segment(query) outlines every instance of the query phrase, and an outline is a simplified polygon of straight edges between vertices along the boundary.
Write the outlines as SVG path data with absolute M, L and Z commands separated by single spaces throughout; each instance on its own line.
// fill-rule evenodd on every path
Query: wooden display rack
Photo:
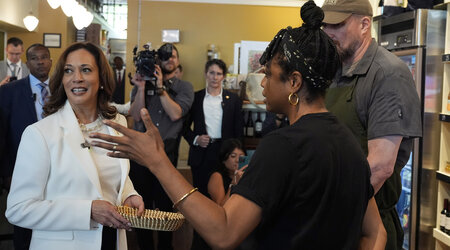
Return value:
M 450 5 L 447 4 L 447 13 L 446 30 L 445 53 L 442 57 L 444 65 L 444 70 L 442 92 L 442 105 L 441 112 L 439 119 L 442 123 L 440 141 L 440 152 L 439 169 L 436 173 L 436 177 L 438 181 L 437 216 L 436 227 L 433 231 L 433 236 L 436 240 L 436 250 L 446 249 L 450 249 L 450 236 L 440 230 L 439 226 L 440 224 L 440 213 L 443 208 L 443 202 L 445 198 L 450 199 L 450 173 L 445 171 L 447 162 L 450 161 L 450 111 L 447 110 L 447 104 L 448 94 L 450 90 L 450 16 Z M 450 0 L 444 1 L 449 4 Z

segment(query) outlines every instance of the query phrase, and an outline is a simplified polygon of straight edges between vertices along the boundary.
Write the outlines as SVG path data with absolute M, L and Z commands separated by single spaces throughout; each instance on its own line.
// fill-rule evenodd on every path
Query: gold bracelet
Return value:
M 180 198 L 177 202 L 174 203 L 172 207 L 173 207 L 174 210 L 180 202 L 181 202 L 193 193 L 199 190 L 197 189 L 199 188 L 194 188 Z

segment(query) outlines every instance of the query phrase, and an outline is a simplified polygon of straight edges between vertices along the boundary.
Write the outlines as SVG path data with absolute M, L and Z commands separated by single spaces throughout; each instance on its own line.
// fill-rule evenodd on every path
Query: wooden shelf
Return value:
M 450 236 L 448 235 L 436 228 L 434 228 L 433 231 L 433 237 L 438 240 L 445 244 L 445 245 L 450 246 Z
M 439 180 L 450 184 L 450 175 L 444 172 L 438 171 L 436 171 L 436 178 Z
M 243 145 L 245 149 L 256 149 L 257 145 L 258 145 L 261 138 L 255 137 L 244 137 L 244 138 L 243 142 L 244 141 Z

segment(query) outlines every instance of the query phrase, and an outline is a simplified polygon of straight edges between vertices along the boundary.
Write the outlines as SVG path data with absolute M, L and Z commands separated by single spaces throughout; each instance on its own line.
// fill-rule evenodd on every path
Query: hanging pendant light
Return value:
M 30 31 L 34 31 L 37 26 L 39 22 L 39 20 L 34 16 L 32 12 L 30 12 L 28 16 L 26 16 L 23 20 L 25 27 Z
M 68 17 L 72 16 L 75 9 L 78 4 L 75 0 L 63 0 L 61 4 L 61 8 L 66 16 Z
M 93 14 L 85 8 L 82 4 L 78 4 L 76 8 L 74 9 L 72 19 L 73 17 L 73 22 L 76 28 L 79 30 L 83 29 L 83 28 L 87 27 L 92 23 L 93 19 Z
M 74 10 L 72 17 L 73 22 L 76 28 L 79 30 L 83 29 L 85 26 L 84 27 L 84 22 L 86 10 L 83 6 L 79 5 L 77 5 L 77 6 Z
M 47 0 L 48 3 L 52 9 L 54 9 L 58 8 L 61 4 L 61 0 Z
M 92 23 L 94 17 L 92 13 L 88 11 L 86 11 L 84 21 L 84 26 L 87 27 Z
M 32 10 L 33 4 L 31 0 L 30 1 L 30 10 L 29 15 L 27 15 L 24 19 L 23 17 L 23 22 L 25 26 L 30 32 L 36 29 L 37 26 L 39 22 L 38 18 L 34 16 Z

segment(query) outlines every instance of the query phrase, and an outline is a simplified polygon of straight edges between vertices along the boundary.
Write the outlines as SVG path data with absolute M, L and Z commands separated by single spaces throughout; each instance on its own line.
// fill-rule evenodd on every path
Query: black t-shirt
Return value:
M 306 114 L 291 126 L 285 127 L 268 134 L 260 143 L 253 156 L 247 169 L 238 185 L 232 189 L 232 194 L 238 194 L 255 203 L 262 208 L 262 220 L 251 237 L 256 237 L 252 241 L 258 244 L 257 249 L 356 249 L 361 235 L 361 228 L 368 201 L 373 195 L 373 189 L 370 183 L 370 168 L 365 156 L 350 131 L 337 121 L 336 117 L 330 113 Z

